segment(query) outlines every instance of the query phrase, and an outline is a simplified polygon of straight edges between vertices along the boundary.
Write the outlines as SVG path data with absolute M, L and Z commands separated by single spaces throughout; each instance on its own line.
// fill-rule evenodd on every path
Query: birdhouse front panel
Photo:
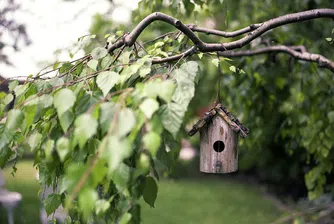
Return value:
M 204 127 L 200 129 L 200 171 L 208 173 L 226 173 L 235 172 L 238 168 L 238 150 L 237 146 L 238 138 L 238 133 L 232 130 L 226 121 L 220 116 L 215 116 L 209 124 Z

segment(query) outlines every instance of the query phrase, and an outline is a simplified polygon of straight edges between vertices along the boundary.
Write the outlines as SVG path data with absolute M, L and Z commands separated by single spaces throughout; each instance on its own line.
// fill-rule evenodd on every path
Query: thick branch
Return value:
M 239 36 L 243 34 L 247 33 L 256 29 L 260 27 L 262 24 L 258 23 L 260 24 L 254 24 L 250 25 L 247 27 L 234 31 L 230 32 L 217 30 L 213 29 L 204 28 L 202 27 L 198 27 L 198 26 L 193 24 L 189 25 L 187 25 L 192 31 L 205 33 L 209 35 L 214 35 L 219 36 L 226 37 L 226 38 Z
M 201 41 L 188 26 L 185 25 L 178 20 L 174 18 L 163 13 L 157 12 L 152 14 L 151 14 L 143 19 L 134 29 L 132 32 L 126 35 L 122 39 L 118 41 L 114 44 L 109 47 L 109 53 L 113 52 L 116 49 L 123 45 L 130 46 L 134 44 L 138 37 L 145 28 L 151 23 L 157 20 L 166 22 L 167 23 L 175 27 L 184 33 L 198 48 L 202 49 L 204 46 L 204 42 Z
M 206 49 L 206 51 L 219 51 L 230 50 L 243 47 L 244 46 L 267 31 L 280 26 L 292 23 L 300 22 L 318 18 L 330 18 L 334 19 L 334 9 L 317 9 L 313 10 L 289 14 L 272 19 L 265 22 L 257 29 L 251 33 L 247 36 L 235 41 L 229 43 L 225 43 L 223 47 L 219 44 L 210 44 Z
M 185 25 L 178 20 L 172 17 L 162 13 L 158 12 L 152 14 L 143 19 L 134 29 L 132 32 L 126 35 L 120 40 L 113 44 L 109 48 L 110 53 L 116 49 L 124 45 L 127 46 L 132 46 L 135 42 L 143 30 L 151 23 L 157 20 L 165 22 L 173 26 L 178 29 L 186 35 L 194 44 L 201 52 L 210 52 L 223 51 L 230 50 L 242 47 L 269 30 L 284 25 L 319 18 L 330 18 L 334 19 L 334 9 L 316 9 L 307 11 L 284 15 L 264 22 L 260 25 L 256 24 L 254 28 L 253 26 L 254 31 L 249 33 L 250 34 L 236 41 L 225 43 L 206 43 L 199 39 L 191 29 L 189 26 Z M 203 27 L 197 30 L 200 31 L 207 31 L 207 32 L 215 35 L 219 35 L 221 31 L 205 30 Z M 247 27 L 238 31 L 241 33 L 248 31 Z M 194 26 L 191 27 L 195 30 Z M 255 27 L 258 25 L 260 27 Z
M 185 25 L 188 26 L 192 31 L 197 32 L 204 33 L 208 35 L 212 35 L 219 36 L 227 38 L 239 36 L 243 34 L 247 33 L 256 29 L 260 27 L 263 24 L 253 24 L 241 29 L 234 31 L 229 32 L 227 31 L 222 31 L 213 29 L 203 28 L 205 27 L 200 27 L 195 24 L 189 24 Z M 144 45 L 148 43 L 150 43 L 163 38 L 170 35 L 175 34 L 175 32 L 171 32 L 160 35 L 152 40 L 147 41 L 143 43 Z
M 219 52 L 219 55 L 226 57 L 232 57 L 251 56 L 275 52 L 279 53 L 280 52 L 286 53 L 294 57 L 294 58 L 306 61 L 315 62 L 321 67 L 324 67 L 334 72 L 334 62 L 321 55 L 312 53 L 306 52 L 305 47 L 301 46 L 294 46 L 290 47 L 282 45 L 277 45 L 279 46 L 271 46 L 253 50 L 235 51 L 229 51 Z

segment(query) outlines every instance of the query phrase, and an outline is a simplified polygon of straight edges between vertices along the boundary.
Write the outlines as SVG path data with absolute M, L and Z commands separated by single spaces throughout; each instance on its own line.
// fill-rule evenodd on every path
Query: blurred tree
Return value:
M 19 9 L 19 4 L 16 3 L 15 0 L 5 0 L 0 3 L 0 39 L 0 63 L 4 63 L 8 65 L 12 65 L 7 55 L 3 52 L 5 47 L 10 47 L 17 51 L 19 48 L 19 41 L 22 39 L 26 45 L 29 45 L 31 42 L 27 34 L 25 25 L 17 22 L 13 17 L 13 13 Z M 13 41 L 9 41 L 3 40 L 4 34 L 9 35 Z

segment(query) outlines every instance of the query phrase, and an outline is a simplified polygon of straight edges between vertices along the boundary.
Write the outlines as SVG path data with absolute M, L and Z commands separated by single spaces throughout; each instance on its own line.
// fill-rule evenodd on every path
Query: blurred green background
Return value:
M 211 224 L 222 223 L 236 223 L 240 224 L 255 223 L 269 223 L 274 221 L 280 216 L 280 212 L 274 206 L 271 201 L 265 198 L 265 196 L 257 186 L 248 186 L 244 184 L 223 179 L 218 176 L 204 176 L 199 179 L 186 179 L 174 180 L 166 179 L 159 182 L 159 192 L 155 208 L 150 208 L 143 200 L 141 201 L 142 209 L 142 223 L 149 224 L 164 223 L 168 224 L 177 223 L 196 223 L 200 224 L 205 223 Z M 11 191 L 16 191 L 21 193 L 23 197 L 22 206 L 22 213 L 16 215 L 16 220 L 20 222 L 20 216 L 23 216 L 26 224 L 32 224 L 39 223 L 40 200 L 37 194 L 39 189 L 39 185 L 36 179 L 36 170 L 32 167 L 33 161 L 27 160 L 17 164 L 18 171 L 14 178 L 11 174 L 12 169 L 9 167 L 4 170 L 4 175 L 7 182 L 6 186 Z M 5 215 L 0 215 L 0 223 L 6 223 L 6 219 Z M 2 207 L 1 214 L 6 214 Z

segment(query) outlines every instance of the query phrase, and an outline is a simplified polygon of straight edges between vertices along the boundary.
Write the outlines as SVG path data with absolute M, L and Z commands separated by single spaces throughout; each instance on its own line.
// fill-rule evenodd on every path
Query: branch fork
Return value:
M 304 46 L 283 46 L 285 45 L 271 46 L 252 50 L 232 51 L 248 44 L 268 31 L 277 27 L 289 24 L 320 18 L 329 18 L 334 19 L 334 9 L 323 8 L 325 9 L 316 9 L 280 16 L 261 23 L 252 24 L 244 28 L 235 31 L 229 32 L 200 27 L 194 24 L 184 24 L 179 20 L 173 17 L 160 12 L 153 13 L 144 18 L 131 32 L 124 35 L 124 36 L 108 47 L 108 52 L 112 53 L 117 49 L 126 46 L 130 47 L 134 45 L 140 35 L 146 28 L 150 24 L 155 21 L 161 21 L 169 24 L 177 29 L 190 39 L 194 45 L 182 53 L 168 57 L 159 59 L 154 59 L 151 63 L 156 64 L 174 61 L 192 55 L 197 52 L 219 52 L 220 55 L 225 56 L 232 57 L 249 56 L 272 52 L 281 52 L 286 53 L 300 60 L 315 62 L 321 67 L 324 67 L 334 72 L 334 62 L 331 60 L 319 54 L 313 54 L 306 51 Z M 236 37 L 246 34 L 248 34 L 235 41 L 227 42 L 207 43 L 202 41 L 195 33 L 195 32 L 218 36 L 226 38 L 232 37 Z

